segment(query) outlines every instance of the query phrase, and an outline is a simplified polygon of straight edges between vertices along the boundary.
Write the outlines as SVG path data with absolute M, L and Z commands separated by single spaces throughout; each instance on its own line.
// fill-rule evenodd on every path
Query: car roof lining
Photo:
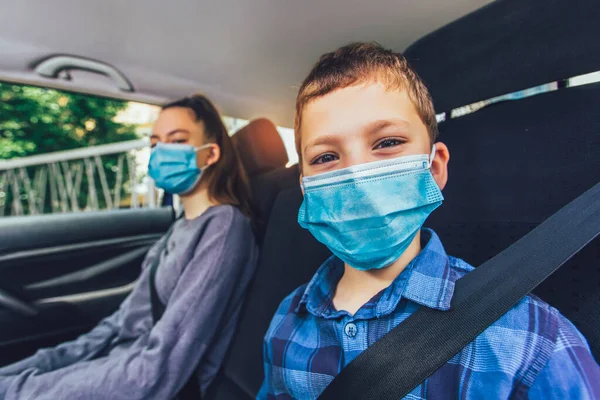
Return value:
M 350 41 L 377 41 L 400 52 L 418 38 L 490 2 L 490 0 L 427 0 L 397 3 L 384 0 L 340 2 L 341 1 L 289 2 L 227 0 L 209 3 L 190 0 L 179 1 L 176 6 L 156 0 L 141 2 L 124 2 L 116 0 L 91 0 L 83 2 L 58 0 L 49 2 L 10 2 L 3 5 L 0 20 L 0 77 L 45 86 L 53 86 L 142 101 L 147 97 L 155 104 L 200 91 L 207 95 L 217 103 L 225 114 L 248 119 L 263 116 L 270 118 L 278 125 L 291 126 L 297 87 L 320 55 Z M 114 65 L 132 81 L 137 93 L 125 96 L 109 84 L 88 76 L 71 82 L 42 78 L 33 72 L 30 65 L 53 54 L 70 54 L 90 58 Z

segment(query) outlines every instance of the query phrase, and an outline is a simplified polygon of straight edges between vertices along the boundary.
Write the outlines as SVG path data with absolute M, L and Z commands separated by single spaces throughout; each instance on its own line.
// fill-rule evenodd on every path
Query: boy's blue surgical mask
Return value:
M 156 186 L 171 194 L 185 194 L 194 189 L 200 180 L 202 170 L 197 167 L 197 151 L 211 146 L 213 144 L 207 144 L 200 147 L 196 147 L 185 144 L 174 144 L 158 143 L 152 150 L 149 163 L 149 175 L 155 181 Z
M 435 145 L 431 155 L 414 155 L 358 165 L 343 169 L 303 178 L 304 199 L 299 211 L 298 220 L 299 224 L 310 231 L 316 239 L 323 243 L 337 256 L 350 266 L 360 270 L 378 269 L 388 266 L 400 257 L 410 244 L 431 212 L 441 204 L 443 197 L 439 188 L 430 172 L 430 168 L 435 152 Z

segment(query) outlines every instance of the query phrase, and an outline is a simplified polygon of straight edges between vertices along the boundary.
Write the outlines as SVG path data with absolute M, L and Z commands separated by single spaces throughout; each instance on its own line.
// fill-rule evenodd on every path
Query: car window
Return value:
M 100 210 L 149 205 L 153 203 L 151 196 L 147 196 L 147 179 L 143 170 L 147 150 L 146 137 L 159 110 L 157 106 L 24 85 L 0 82 L 0 161 L 0 186 L 0 216 L 31 215 L 64 212 Z
M 20 216 L 70 212 L 81 212 L 125 208 L 154 207 L 161 204 L 163 193 L 156 190 L 152 181 L 147 174 L 147 165 L 150 152 L 147 139 L 160 110 L 160 106 L 19 84 L 0 82 L 0 216 Z M 292 129 L 277 127 L 287 149 L 291 165 L 297 162 Z M 228 132 L 232 135 L 247 124 L 248 120 L 229 117 L 223 117 Z
M 505 94 L 459 107 L 452 110 L 448 113 L 444 112 L 436 115 L 438 122 L 442 122 L 446 120 L 459 117 L 470 114 L 488 106 L 505 101 L 517 100 L 533 96 L 558 90 L 563 88 L 579 86 L 596 83 L 600 82 L 600 71 L 594 72 L 565 79 L 561 81 L 555 81 L 514 92 Z

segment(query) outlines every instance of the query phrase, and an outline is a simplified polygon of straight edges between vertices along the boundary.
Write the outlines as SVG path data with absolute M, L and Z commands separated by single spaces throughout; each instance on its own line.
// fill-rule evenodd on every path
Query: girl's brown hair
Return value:
M 205 96 L 197 94 L 164 105 L 161 109 L 180 107 L 192 110 L 196 116 L 196 120 L 204 122 L 207 143 L 216 143 L 220 148 L 220 157 L 218 161 L 203 172 L 202 180 L 208 183 L 208 195 L 212 200 L 221 204 L 229 204 L 237 207 L 247 216 L 251 218 L 254 216 L 250 190 L 247 175 L 234 145 L 226 130 L 219 113 L 216 108 Z

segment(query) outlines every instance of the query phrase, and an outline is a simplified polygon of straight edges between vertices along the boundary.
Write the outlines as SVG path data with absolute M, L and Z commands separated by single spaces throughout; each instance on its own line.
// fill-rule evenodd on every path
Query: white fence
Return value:
M 134 140 L 73 150 L 63 151 L 8 160 L 0 160 L 0 216 L 19 215 L 33 215 L 45 213 L 68 212 L 75 212 L 126 207 L 156 207 L 157 197 L 152 180 L 145 176 L 144 154 L 147 160 L 148 140 Z M 117 164 L 107 170 L 103 157 L 111 157 Z

